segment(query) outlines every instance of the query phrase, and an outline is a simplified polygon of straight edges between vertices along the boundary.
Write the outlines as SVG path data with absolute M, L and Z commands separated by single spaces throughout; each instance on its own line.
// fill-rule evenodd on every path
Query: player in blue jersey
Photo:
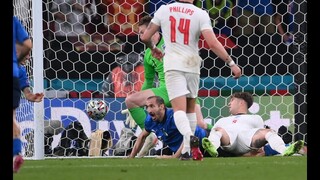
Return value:
M 29 101 L 34 102 L 41 102 L 44 96 L 44 93 L 33 93 L 30 88 L 30 84 L 26 68 L 25 66 L 27 62 L 30 58 L 30 56 L 28 53 L 19 63 L 19 80 L 20 88 L 23 93 L 25 98 Z M 16 46 L 17 54 L 19 55 L 22 49 L 22 46 L 18 44 Z
M 176 153 L 181 148 L 183 140 L 183 136 L 182 135 L 177 128 L 174 119 L 174 115 L 173 117 L 174 112 L 172 108 L 167 108 L 163 99 L 159 96 L 151 96 L 147 98 L 146 104 L 146 108 L 148 115 L 145 121 L 145 127 L 138 137 L 129 158 L 134 158 L 141 149 L 146 139 L 150 133 L 155 133 L 156 136 L 163 141 L 164 144 L 167 145 L 172 153 Z M 198 126 L 197 126 L 195 134 L 204 135 L 206 134 L 201 132 L 201 130 L 206 131 Z
M 19 80 L 19 61 L 25 58 L 25 56 L 29 54 L 32 48 L 32 42 L 26 30 L 19 20 L 18 18 L 13 16 L 13 171 L 14 173 L 18 172 L 23 163 L 23 158 L 21 154 L 21 150 L 22 146 L 21 141 L 21 133 L 19 125 L 16 119 L 16 109 L 19 107 L 20 101 L 21 92 Z M 21 50 L 18 57 L 16 47 L 16 43 L 21 45 Z

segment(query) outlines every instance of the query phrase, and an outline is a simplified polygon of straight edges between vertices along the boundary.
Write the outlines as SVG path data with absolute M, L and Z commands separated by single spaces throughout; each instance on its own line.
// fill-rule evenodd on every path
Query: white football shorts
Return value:
M 185 95 L 186 95 L 187 98 L 196 98 L 198 95 L 199 85 L 200 79 L 200 75 L 195 73 L 190 73 L 179 71 L 170 70 L 170 71 L 165 72 L 165 78 L 167 90 L 168 92 L 169 100 Z
M 238 133 L 232 133 L 235 132 L 231 130 L 225 129 L 230 138 L 230 145 L 228 146 L 223 146 L 222 149 L 238 155 L 242 155 L 254 149 L 256 149 L 251 147 L 251 143 L 253 135 L 259 130 L 259 128 L 255 128 L 253 129 L 242 131 Z

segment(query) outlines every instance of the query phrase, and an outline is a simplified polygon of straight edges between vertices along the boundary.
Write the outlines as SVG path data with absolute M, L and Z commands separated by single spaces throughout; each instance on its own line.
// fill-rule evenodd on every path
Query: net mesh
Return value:
M 120 113 L 126 107 L 124 101 L 126 96 L 136 91 L 135 86 L 144 79 L 134 77 L 132 72 L 122 76 L 121 82 L 129 89 L 123 93 L 115 93 L 119 84 L 111 78 L 125 67 L 124 63 L 117 60 L 125 55 L 135 53 L 142 56 L 145 48 L 138 38 L 137 27 L 139 19 L 145 15 L 153 15 L 154 11 L 162 5 L 172 1 L 144 0 L 43 0 L 43 26 L 44 78 L 43 83 L 45 91 L 44 108 L 44 120 L 56 122 L 45 124 L 45 157 L 57 156 L 61 157 L 70 156 L 88 156 L 88 149 L 79 147 L 90 147 L 87 142 L 98 129 L 110 133 L 110 139 L 100 136 L 108 146 L 95 156 L 116 156 L 111 145 L 117 144 L 121 136 L 126 116 Z M 199 42 L 201 56 L 204 60 L 201 69 L 201 78 L 199 94 L 203 115 L 207 122 L 214 124 L 217 119 L 228 115 L 227 103 L 229 95 L 237 91 L 247 91 L 252 92 L 255 98 L 255 103 L 250 109 L 250 113 L 256 113 L 261 115 L 268 126 L 276 130 L 283 125 L 294 134 L 292 140 L 302 139 L 307 141 L 306 84 L 306 47 L 307 43 L 306 34 L 306 1 L 298 0 L 281 1 L 282 3 L 271 1 L 222 0 L 210 1 L 202 0 L 195 3 L 198 7 L 206 9 L 211 17 L 214 31 L 220 41 L 242 69 L 244 75 L 238 81 L 232 80 L 230 68 L 210 51 L 204 41 Z M 33 118 L 34 111 L 33 104 L 26 101 L 23 96 L 17 115 L 18 120 L 22 127 L 25 156 L 29 157 L 33 156 L 32 140 Z M 88 118 L 85 111 L 87 102 L 93 98 L 103 99 L 108 105 L 108 112 L 103 121 L 95 121 Z M 14 14 L 20 18 L 32 37 L 32 25 L 31 0 L 13 0 Z M 28 72 L 31 83 L 33 78 L 32 68 L 42 68 L 33 64 L 31 55 L 31 61 L 28 65 Z M 129 62 L 129 65 L 138 68 L 142 64 Z M 143 69 L 136 70 L 141 77 Z M 75 137 L 66 136 L 68 131 Z M 142 130 L 138 130 L 134 131 L 136 136 Z M 74 124 L 79 121 L 81 128 Z M 279 30 L 280 25 L 285 31 Z M 67 145 L 62 148 L 61 143 Z M 54 154 L 54 147 L 58 153 Z M 280 24 L 276 23 L 280 18 Z M 87 145 L 78 145 L 82 143 Z

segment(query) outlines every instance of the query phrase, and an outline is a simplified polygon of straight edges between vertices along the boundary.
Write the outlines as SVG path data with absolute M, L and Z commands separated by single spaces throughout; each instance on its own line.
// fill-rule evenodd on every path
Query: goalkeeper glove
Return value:
M 122 114 L 126 114 L 127 115 L 125 123 L 127 125 L 131 128 L 132 128 L 132 129 L 136 127 L 136 125 L 137 125 L 135 121 L 131 115 L 130 111 L 127 109 L 121 111 Z

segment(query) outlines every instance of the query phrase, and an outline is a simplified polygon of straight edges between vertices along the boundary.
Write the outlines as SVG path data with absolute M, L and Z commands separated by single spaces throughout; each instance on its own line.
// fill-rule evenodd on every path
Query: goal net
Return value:
M 37 29 L 41 33 L 42 43 L 34 44 L 31 61 L 28 65 L 28 74 L 33 87 L 38 86 L 37 90 L 44 90 L 45 98 L 41 107 L 22 98 L 17 117 L 21 127 L 25 157 L 34 158 L 36 148 L 43 149 L 39 156 L 43 158 L 48 157 L 89 156 L 100 157 L 104 156 L 116 157 L 116 146 L 125 148 L 121 155 L 127 155 L 130 144 L 125 141 L 119 145 L 121 137 L 132 138 L 141 132 L 140 128 L 127 131 L 125 122 L 126 116 L 120 112 L 126 108 L 125 98 L 129 93 L 136 92 L 143 79 L 142 59 L 145 48 L 139 39 L 137 31 L 139 19 L 145 15 L 152 15 L 163 4 L 170 3 L 170 0 L 75 0 L 43 0 L 39 10 L 34 12 L 32 0 L 13 0 L 14 14 L 23 22 L 33 39 L 40 34 L 32 32 Z M 199 43 L 201 56 L 204 60 L 202 65 L 199 95 L 202 111 L 205 121 L 213 124 L 220 118 L 229 115 L 227 105 L 230 94 L 240 91 L 248 91 L 254 95 L 255 101 L 249 112 L 261 115 L 269 127 L 277 131 L 283 126 L 287 128 L 283 134 L 292 135 L 290 141 L 303 140 L 307 143 L 307 84 L 306 80 L 307 72 L 306 6 L 307 2 L 303 0 L 288 0 L 278 4 L 274 1 L 251 1 L 223 0 L 219 1 L 199 0 L 194 5 L 207 10 L 212 20 L 213 29 L 219 40 L 243 71 L 243 77 L 234 81 L 229 67 L 210 51 L 203 39 Z M 103 99 L 108 105 L 108 113 L 102 121 L 95 121 L 89 118 L 85 111 L 86 103 L 92 99 Z M 34 53 L 35 49 L 41 49 L 42 57 L 40 63 L 35 63 Z M 129 67 L 133 68 L 118 79 L 116 73 L 123 72 Z M 119 81 L 130 90 L 119 88 Z M 41 140 L 35 141 L 39 133 L 43 134 Z M 35 123 L 35 117 L 44 124 Z M 88 143 L 88 139 L 95 139 L 95 142 Z M 155 149 L 160 149 L 162 145 L 158 144 Z M 35 20 L 42 23 L 35 26 Z M 41 16 L 33 14 L 40 11 Z M 97 145 L 98 149 L 94 149 L 92 145 Z M 40 76 L 41 80 L 33 81 Z M 37 131 L 35 127 L 43 130 Z M 106 149 L 101 148 L 102 143 Z

